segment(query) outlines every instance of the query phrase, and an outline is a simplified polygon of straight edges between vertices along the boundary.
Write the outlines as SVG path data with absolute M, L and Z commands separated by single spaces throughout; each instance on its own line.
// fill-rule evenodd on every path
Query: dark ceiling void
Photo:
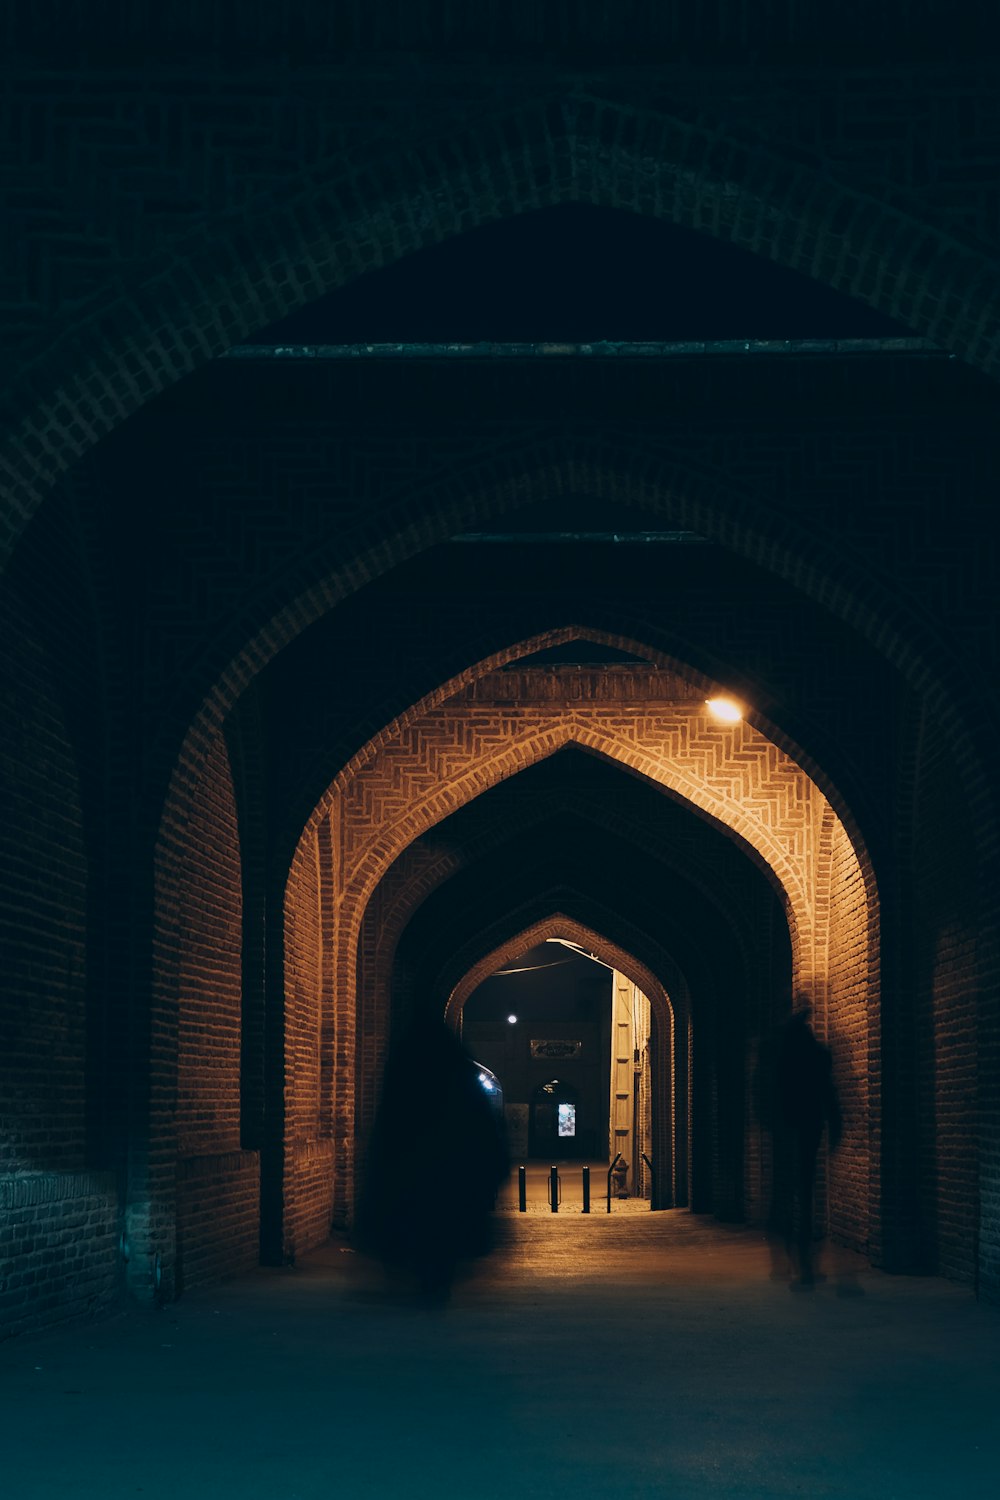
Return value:
M 523 1021 L 550 1020 L 599 1019 L 601 1004 L 609 988 L 610 974 L 609 967 L 554 941 L 536 943 L 500 966 L 476 987 L 465 1003 L 463 1013 L 466 1020 L 504 1021 L 512 1011 Z
M 535 210 L 477 228 L 424 249 L 362 277 L 259 332 L 251 342 L 271 345 L 422 342 L 776 339 L 894 337 L 908 330 L 854 300 L 752 253 L 703 233 L 623 210 L 572 204 Z
M 558 911 L 609 937 L 655 972 L 662 965 L 655 955 L 668 955 L 689 983 L 693 1000 L 733 1019 L 744 1014 L 752 991 L 787 986 L 787 975 L 766 974 L 768 922 L 761 922 L 759 944 L 752 956 L 742 951 L 726 918 L 697 892 L 680 882 L 663 887 L 670 904 L 658 919 L 651 907 L 637 906 L 638 882 L 622 887 L 606 872 L 602 881 L 597 865 L 603 854 L 613 852 L 614 840 L 589 840 L 594 869 L 582 871 L 583 842 L 568 842 L 563 859 L 541 860 L 539 843 L 527 840 L 507 857 L 483 861 L 473 874 L 452 881 L 419 911 L 397 947 L 393 984 L 397 1000 L 406 992 L 421 1004 L 442 1005 L 470 967 L 506 941 Z M 524 878 L 525 861 L 538 863 L 530 881 Z M 641 860 L 646 874 L 656 873 L 657 861 Z

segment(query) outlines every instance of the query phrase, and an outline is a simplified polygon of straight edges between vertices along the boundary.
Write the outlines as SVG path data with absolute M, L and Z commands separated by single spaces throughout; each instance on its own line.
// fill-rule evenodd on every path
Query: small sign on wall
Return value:
M 582 1042 L 570 1040 L 552 1040 L 530 1039 L 530 1054 L 533 1058 L 554 1059 L 562 1059 L 578 1055 L 582 1050 Z

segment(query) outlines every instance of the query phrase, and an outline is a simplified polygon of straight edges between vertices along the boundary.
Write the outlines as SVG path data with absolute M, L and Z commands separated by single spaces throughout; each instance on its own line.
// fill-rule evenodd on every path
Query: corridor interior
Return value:
M 913 0 L 867 5 L 841 42 L 845 7 L 770 6 L 759 47 L 743 0 L 702 5 L 516 0 L 306 0 L 292 7 L 219 0 L 38 0 L 5 20 L 0 165 L 10 225 L 0 262 L 0 974 L 0 1487 L 4 1498 L 524 1500 L 908 1500 L 993 1497 L 1000 1465 L 1000 698 L 997 694 L 1000 63 Z M 511 1170 L 490 1210 L 506 1142 Z

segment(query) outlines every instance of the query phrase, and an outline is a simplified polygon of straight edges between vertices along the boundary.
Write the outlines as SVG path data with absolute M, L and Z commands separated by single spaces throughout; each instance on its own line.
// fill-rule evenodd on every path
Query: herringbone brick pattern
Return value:
M 714 725 L 702 704 L 683 703 L 660 709 L 648 706 L 643 714 L 601 701 L 568 701 L 564 709 L 546 705 L 464 705 L 455 700 L 400 731 L 398 738 L 353 778 L 338 812 L 342 829 L 343 864 L 338 878 L 343 898 L 363 904 L 385 866 L 417 835 L 480 791 L 564 745 L 576 744 L 606 756 L 663 785 L 745 840 L 782 880 L 797 924 L 806 933 L 811 927 L 804 893 L 816 860 L 817 821 L 825 800 L 788 757 L 745 722 L 732 726 Z

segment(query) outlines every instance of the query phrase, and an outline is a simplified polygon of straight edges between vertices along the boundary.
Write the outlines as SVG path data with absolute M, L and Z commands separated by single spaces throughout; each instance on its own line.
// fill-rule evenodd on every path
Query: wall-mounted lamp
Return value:
M 743 708 L 734 700 L 727 697 L 718 696 L 706 700 L 706 705 L 714 717 L 721 722 L 732 723 L 740 721 L 743 716 Z

